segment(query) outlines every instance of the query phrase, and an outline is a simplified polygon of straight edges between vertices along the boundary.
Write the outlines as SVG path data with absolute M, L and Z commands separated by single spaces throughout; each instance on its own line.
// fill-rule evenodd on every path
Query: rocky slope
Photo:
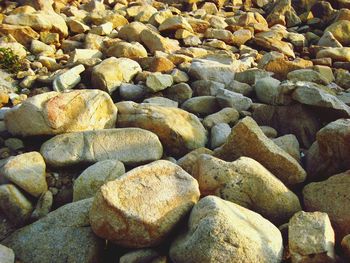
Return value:
M 287 0 L 137 1 L 119 0 L 22 0 L 0 1 L 0 263 L 139 263 L 219 263 L 228 262 L 257 263 L 286 262 L 297 263 L 350 262 L 350 1 Z

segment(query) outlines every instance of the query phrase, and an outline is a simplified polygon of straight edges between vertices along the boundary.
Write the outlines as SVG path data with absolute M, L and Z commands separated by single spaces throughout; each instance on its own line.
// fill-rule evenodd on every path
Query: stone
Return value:
M 300 163 L 301 159 L 300 150 L 300 148 L 298 140 L 294 134 L 288 134 L 283 136 L 275 138 L 273 140 L 274 143 L 289 154 L 296 160 Z
M 145 248 L 147 249 L 140 249 L 134 250 L 123 255 L 119 260 L 120 263 L 134 263 L 143 262 L 162 263 L 166 263 L 167 259 L 163 256 L 157 251 L 153 249 Z
M 278 99 L 280 93 L 279 88 L 281 82 L 278 80 L 274 78 L 270 77 L 266 77 L 266 78 L 259 79 L 255 84 L 254 88 L 256 95 L 259 100 L 260 101 L 267 104 L 274 105 L 277 103 Z
M 264 70 L 255 68 L 252 68 L 235 74 L 235 80 L 241 82 L 241 83 L 245 83 L 251 85 L 255 85 L 258 80 L 269 77 L 272 74 Z
M 162 97 L 152 97 L 147 99 L 146 99 L 141 103 L 149 103 L 155 105 L 166 107 L 173 107 L 177 108 L 178 106 L 178 102 Z
M 79 65 L 72 68 L 60 75 L 55 78 L 53 84 L 53 90 L 59 92 L 61 92 L 65 90 L 74 88 L 76 85 L 80 83 L 81 79 L 80 74 L 85 71 L 85 67 L 83 65 Z
M 207 196 L 199 201 L 192 210 L 189 219 L 187 232 L 181 235 L 171 244 L 170 251 L 170 257 L 173 261 L 178 263 L 213 262 L 263 262 L 276 263 L 281 261 L 283 248 L 281 233 L 274 225 L 258 214 L 231 202 L 223 200 L 214 196 Z
M 35 197 L 38 197 L 45 192 L 46 192 L 48 187 L 46 181 L 46 172 L 45 174 L 46 166 L 43 157 L 37 152 L 30 152 L 28 153 L 21 154 L 9 159 L 1 169 L 1 173 L 10 181 L 15 184 L 26 192 Z
M 30 27 L 28 26 L 13 25 L 5 24 L 0 24 L 0 33 L 3 35 L 12 35 L 16 40 L 18 42 L 24 46 L 29 47 L 33 39 L 37 39 L 39 38 L 39 34 Z
M 169 87 L 173 84 L 173 78 L 172 76 L 168 74 L 164 74 L 157 72 L 156 72 L 148 75 L 146 81 L 146 85 L 152 93 L 153 93 L 164 90 L 165 89 Z
M 13 53 L 19 57 L 20 59 L 24 59 L 27 55 L 27 52 L 25 48 L 22 44 L 15 42 L 9 42 L 11 43 L 4 42 L 0 42 L 0 48 L 7 48 L 11 49 Z M 32 40 L 32 42 L 34 41 L 36 40 Z
M 9 248 L 0 244 L 0 262 L 5 263 L 15 263 L 15 255 L 12 249 Z
M 141 38 L 140 36 L 142 31 L 148 28 L 147 27 L 145 24 L 135 21 L 136 22 L 132 22 L 123 26 L 118 33 L 118 37 L 126 41 L 131 42 L 135 41 L 140 43 L 141 42 Z
M 303 190 L 303 198 L 306 211 L 320 211 L 328 214 L 335 232 L 335 236 L 338 243 L 341 241 L 343 237 L 347 235 L 350 231 L 350 209 L 348 203 L 350 193 L 348 191 L 350 183 L 350 172 L 348 171 L 343 173 L 331 176 L 330 178 L 324 181 L 311 183 L 305 186 Z
M 207 132 L 196 116 L 181 109 L 157 106 L 149 104 L 139 104 L 132 102 L 118 102 L 117 106 L 119 110 L 117 127 L 137 127 L 151 131 L 158 135 L 159 139 L 163 144 L 166 152 L 172 155 L 179 156 L 183 155 L 194 149 L 202 147 L 207 143 Z
M 204 116 L 217 112 L 220 108 L 220 107 L 216 98 L 217 97 L 211 96 L 199 96 L 188 99 L 181 106 L 182 109 L 191 113 Z
M 154 246 L 160 244 L 174 228 L 184 216 L 186 216 L 193 206 L 198 200 L 200 195 L 197 181 L 187 173 L 179 166 L 168 161 L 161 160 L 134 169 L 115 180 L 107 183 L 101 187 L 100 191 L 96 195 L 90 213 L 90 222 L 93 230 L 97 235 L 114 243 L 127 247 L 140 248 Z
M 108 94 L 102 91 L 96 90 L 78 90 L 66 93 L 49 92 L 34 96 L 26 100 L 21 104 L 8 111 L 5 116 L 5 121 L 8 131 L 15 135 L 27 136 L 40 135 L 52 135 L 69 132 L 109 128 L 114 127 L 117 115 L 117 109 Z
M 86 49 L 74 48 L 74 49 L 70 54 L 69 62 L 72 63 L 78 63 L 86 59 L 98 58 L 102 58 L 103 53 L 96 49 Z
M 328 32 L 332 33 L 335 38 L 343 45 L 345 46 L 350 45 L 349 34 L 350 36 L 350 21 L 346 20 L 341 20 L 332 24 L 324 30 L 327 32 Z
M 159 31 L 162 32 L 167 31 L 165 32 L 171 31 L 175 31 L 179 29 L 184 29 L 190 32 L 193 32 L 193 30 L 191 26 L 187 21 L 186 18 L 183 17 L 179 15 L 177 16 L 173 16 L 166 19 L 161 23 L 159 27 Z
M 350 169 L 350 148 L 348 143 L 350 136 L 350 119 L 339 119 L 330 123 L 318 131 L 316 136 L 316 140 L 310 148 L 306 156 L 306 168 L 309 178 L 321 180 L 337 173 Z
M 121 58 L 123 57 L 131 59 L 136 59 L 143 58 L 147 57 L 147 52 L 145 48 L 139 43 L 137 42 L 133 42 L 129 43 L 127 42 L 121 41 L 112 45 L 106 52 L 107 56 L 110 57 L 114 57 Z
M 318 72 L 314 70 L 308 69 L 299 69 L 301 70 L 296 70 L 289 72 L 287 76 L 288 80 L 295 81 L 293 82 L 301 81 L 305 81 L 312 82 L 323 85 L 327 85 L 331 83 L 330 82 L 327 78 L 323 76 Z
M 252 103 L 252 101 L 250 98 L 246 97 L 239 93 L 233 92 L 229 90 L 224 89 L 220 89 L 217 93 L 216 97 L 219 104 L 222 108 L 229 107 L 235 108 L 238 112 L 247 110 L 251 107 Z
M 249 157 L 259 162 L 286 185 L 292 185 L 303 182 L 306 177 L 306 173 L 297 161 L 267 138 L 253 119 L 249 117 L 245 117 L 233 127 L 230 136 L 224 145 L 215 151 L 215 156 L 227 161 L 232 161 L 242 156 Z
M 171 74 L 173 77 L 174 83 L 178 83 L 187 82 L 189 81 L 189 77 L 187 73 L 178 69 L 175 68 L 171 73 Z
M 142 71 L 141 67 L 136 61 L 126 58 L 119 58 L 111 57 L 106 59 L 99 64 L 93 68 L 91 75 L 91 81 L 94 87 L 94 88 L 103 90 L 111 94 L 114 91 L 123 83 L 130 82 L 137 73 Z
M 186 83 L 179 83 L 174 85 L 173 85 L 164 90 L 165 96 L 168 98 L 178 102 L 180 104 L 187 100 L 191 98 L 193 94 L 193 92 L 190 86 Z M 176 82 L 173 75 L 172 74 L 174 82 Z
M 334 36 L 330 31 L 326 31 L 319 40 L 318 43 L 319 46 L 329 47 L 340 48 L 338 47 L 343 47 L 342 45 Z
M 188 74 L 193 78 L 199 80 L 207 80 L 216 81 L 228 85 L 235 79 L 235 72 L 240 71 L 245 69 L 240 61 L 236 61 L 229 65 L 213 61 L 200 59 L 202 60 L 194 60 L 191 64 Z
M 300 211 L 291 218 L 288 225 L 288 242 L 289 252 L 291 255 L 291 261 L 296 263 L 301 262 L 335 262 L 334 242 L 335 244 L 334 232 L 331 223 L 327 214 L 320 212 L 308 212 Z
M 221 123 L 234 124 L 239 118 L 239 113 L 236 109 L 232 108 L 223 108 L 223 109 L 213 114 L 206 116 L 203 121 L 203 125 L 208 129 L 210 129 L 216 125 Z
M 26 223 L 30 216 L 33 210 L 33 206 L 31 202 L 27 198 L 15 185 L 9 184 L 2 184 L 0 187 L 0 210 L 5 216 L 9 221 L 16 225 L 22 225 Z
M 38 220 L 46 216 L 51 210 L 53 203 L 53 195 L 51 191 L 48 191 L 43 194 L 40 197 L 32 214 L 31 215 L 31 220 Z
M 31 47 L 30 49 L 31 53 L 35 54 L 36 55 L 42 55 L 53 56 L 55 52 L 55 49 L 52 47 L 38 40 L 33 39 L 31 43 Z
M 96 163 L 90 166 L 81 173 L 78 178 L 74 181 L 73 190 L 73 202 L 92 197 L 95 195 L 103 184 L 109 181 L 113 181 L 114 180 L 125 173 L 125 168 L 122 162 L 115 160 L 105 160 Z
M 296 88 L 292 95 L 293 99 L 303 104 L 320 107 L 330 109 L 332 113 L 337 113 L 344 117 L 350 117 L 350 107 L 348 106 L 336 97 L 329 93 L 328 93 L 320 88 L 318 88 L 315 84 L 306 82 L 299 82 L 296 84 Z
M 259 46 L 263 48 L 265 48 L 271 51 L 277 51 L 282 53 L 289 57 L 294 58 L 296 57 L 291 44 L 288 43 L 277 39 L 276 38 L 264 37 L 255 37 L 254 39 L 254 43 Z
M 350 257 L 350 234 L 348 235 L 346 235 L 343 239 L 341 243 L 342 248 L 345 254 L 349 259 Z
M 179 50 L 179 48 L 178 44 L 171 40 L 167 38 L 165 38 L 159 34 L 149 29 L 145 29 L 140 33 L 140 38 L 143 44 L 149 49 L 152 54 L 156 51 L 161 51 L 167 53 L 171 53 L 174 51 Z
M 278 134 L 277 131 L 273 128 L 269 126 L 259 126 L 262 131 L 265 135 L 267 137 L 271 139 L 276 138 Z
M 224 144 L 226 141 L 231 131 L 231 127 L 226 123 L 219 123 L 212 127 L 211 130 L 210 134 L 211 136 L 210 141 L 211 149 L 214 149 Z
M 63 167 L 85 163 L 96 163 L 94 162 L 110 159 L 116 159 L 122 162 L 126 165 L 135 165 L 149 162 L 160 159 L 163 153 L 162 146 L 157 136 L 153 133 L 142 129 L 134 128 L 128 128 L 124 129 L 108 129 L 92 131 L 69 133 L 58 135 L 47 141 L 42 145 L 40 151 L 44 158 L 46 163 L 54 167 Z
M 138 100 L 143 98 L 148 92 L 148 88 L 145 86 L 141 85 L 137 85 L 126 83 L 122 83 L 118 90 L 120 95 L 122 99 L 127 100 Z
M 334 60 L 335 61 L 339 61 L 350 62 L 350 47 L 343 47 L 339 48 L 326 48 L 319 51 L 316 56 L 318 58 L 328 58 L 328 57 Z
M 91 29 L 90 28 L 90 27 L 86 25 L 80 21 L 75 19 L 70 19 L 67 24 L 68 24 L 70 31 L 74 32 L 75 33 L 79 33 L 77 34 L 83 33 Z
M 281 224 L 288 221 L 293 214 L 302 209 L 297 196 L 291 191 L 278 179 L 259 163 L 251 158 L 245 157 L 241 157 L 233 162 L 227 162 L 206 154 L 202 154 L 198 158 L 192 172 L 194 177 L 198 180 L 200 190 L 202 195 L 215 195 L 221 198 L 255 211 L 274 223 Z
M 194 150 L 183 156 L 182 158 L 178 159 L 177 164 L 180 166 L 187 172 L 193 176 L 193 170 L 196 164 L 199 157 L 200 156 L 203 154 L 212 155 L 213 153 L 213 151 L 207 148 L 203 147 L 202 147 Z
M 50 213 L 45 217 L 32 224 L 18 230 L 1 242 L 14 250 L 17 259 L 24 263 L 31 263 L 35 262 L 50 263 L 54 258 L 54 262 L 61 263 L 67 262 L 67 259 L 77 263 L 101 263 L 104 245 L 104 241 L 95 236 L 90 227 L 88 215 L 91 205 L 93 199 L 88 199 L 68 204 Z
M 174 68 L 175 66 L 172 61 L 165 57 L 154 57 L 150 60 L 150 64 L 148 66 L 148 70 L 152 72 L 170 73 Z
M 96 34 L 102 36 L 109 35 L 112 31 L 114 28 L 114 26 L 112 22 L 108 22 L 101 24 L 97 26 L 92 27 L 90 31 L 89 32 L 93 34 Z

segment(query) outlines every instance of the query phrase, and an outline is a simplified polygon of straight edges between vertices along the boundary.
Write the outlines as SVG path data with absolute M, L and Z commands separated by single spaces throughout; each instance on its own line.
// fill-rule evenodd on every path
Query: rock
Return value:
M 56 77 L 53 83 L 53 90 L 59 92 L 61 92 L 65 90 L 74 88 L 81 80 L 80 74 L 84 72 L 85 68 L 83 65 L 79 65 L 72 68 L 60 75 Z
M 18 186 L 25 191 L 31 195 L 35 197 L 39 197 L 42 193 L 46 192 L 48 187 L 46 181 L 46 172 L 45 174 L 46 166 L 43 157 L 37 152 L 30 152 L 28 153 L 21 154 L 9 159 L 3 167 L 2 166 L 1 172 L 7 179 Z
M 166 19 L 160 24 L 159 29 L 160 32 L 167 31 L 175 31 L 179 29 L 184 29 L 190 32 L 193 32 L 193 30 L 191 26 L 184 17 L 180 16 L 173 16 Z
M 137 42 L 141 42 L 141 32 L 146 29 L 147 29 L 147 26 L 144 24 L 136 21 L 129 24 L 124 25 L 120 30 L 118 33 L 118 37 L 126 41 L 130 42 L 134 41 Z
M 43 194 L 40 197 L 32 214 L 31 215 L 31 219 L 36 221 L 46 216 L 51 210 L 53 203 L 53 195 L 51 191 L 48 191 Z
M 134 263 L 143 262 L 162 263 L 166 263 L 167 261 L 168 260 L 157 251 L 153 249 L 149 249 L 145 248 L 147 249 L 140 249 L 134 250 L 125 254 L 120 258 L 119 262 L 122 263 Z
M 245 69 L 243 64 L 239 60 L 229 65 L 213 61 L 207 60 L 194 60 L 191 64 L 191 66 L 188 73 L 192 78 L 200 80 L 210 80 L 219 82 L 228 85 L 233 81 L 235 76 L 235 72 Z
M 280 91 L 279 87 L 281 82 L 278 80 L 274 78 L 270 77 L 266 77 L 266 78 L 259 79 L 255 84 L 254 89 L 257 97 L 261 102 L 266 103 L 272 105 L 274 105 L 278 103 L 278 99 L 279 97 Z
M 205 127 L 208 129 L 210 129 L 216 125 L 221 123 L 234 124 L 239 118 L 239 114 L 237 110 L 233 108 L 225 108 L 221 110 L 204 118 L 203 123 L 204 127 Z
M 185 171 L 192 175 L 193 175 L 193 169 L 196 164 L 198 159 L 200 155 L 204 154 L 211 155 L 213 154 L 213 151 L 204 147 L 200 147 L 202 148 L 198 148 L 185 155 L 177 161 L 177 164 L 182 167 Z
M 287 185 L 292 185 L 303 182 L 306 177 L 306 173 L 303 168 L 299 165 L 297 161 L 266 137 L 253 119 L 249 117 L 246 117 L 234 126 L 228 139 L 224 145 L 215 151 L 215 156 L 227 161 L 232 161 L 242 156 L 244 156 L 252 158 L 259 162 L 284 183 Z
M 300 153 L 300 149 L 298 140 L 295 135 L 291 134 L 289 134 L 276 138 L 273 139 L 273 142 L 278 146 L 289 154 L 296 160 L 300 163 L 301 159 Z
M 319 51 L 316 56 L 318 58 L 331 58 L 336 61 L 341 61 L 350 62 L 350 47 L 343 47 L 339 48 L 326 48 Z
M 130 59 L 126 58 L 119 58 L 111 57 L 103 61 L 98 65 L 93 68 L 91 76 L 91 81 L 94 87 L 95 88 L 103 90 L 110 93 L 110 94 L 114 91 L 124 82 L 129 82 L 137 73 L 142 71 L 140 65 L 136 62 Z
M 0 262 L 5 263 L 15 263 L 15 255 L 12 249 L 9 248 L 0 244 Z
M 12 35 L 16 40 L 18 42 L 23 45 L 27 47 L 29 47 L 33 39 L 37 39 L 39 38 L 39 34 L 30 27 L 28 26 L 11 25 L 7 24 L 0 24 L 0 33 L 3 35 Z
M 250 98 L 246 97 L 239 93 L 233 92 L 229 90 L 224 89 L 220 89 L 217 93 L 216 97 L 219 104 L 222 108 L 229 107 L 235 108 L 238 111 L 244 111 L 249 109 L 252 104 L 252 100 Z
M 181 103 L 191 98 L 193 93 L 193 92 L 190 86 L 186 83 L 178 83 L 164 90 L 165 94 L 168 98 L 178 102 Z M 174 78 L 174 75 L 173 78 L 174 82 L 176 82 Z
M 70 54 L 69 62 L 71 63 L 75 63 L 80 62 L 87 59 L 98 58 L 102 58 L 102 54 L 103 55 L 99 50 L 95 49 L 84 49 L 74 48 L 74 52 L 73 50 Z
M 78 178 L 74 181 L 73 190 L 73 202 L 92 197 L 96 194 L 102 185 L 107 182 L 115 179 L 125 173 L 125 169 L 124 164 L 117 160 L 105 160 L 96 163 L 90 166 L 80 174 Z
M 160 159 L 163 153 L 162 146 L 157 136 L 153 133 L 145 130 L 134 128 L 126 129 L 108 129 L 93 131 L 78 132 L 59 135 L 45 142 L 42 146 L 40 151 L 44 158 L 46 163 L 54 167 L 64 167 L 84 163 L 93 163 L 99 161 L 110 159 L 116 159 L 127 165 L 133 165 L 145 163 Z
M 343 173 L 331 176 L 330 178 L 324 181 L 311 183 L 305 186 L 303 190 L 303 197 L 306 211 L 318 211 L 327 213 L 330 219 L 336 235 L 335 236 L 337 241 L 340 242 L 344 236 L 346 236 L 350 231 L 350 210 L 348 204 L 349 197 L 350 173 L 349 171 Z
M 263 262 L 276 263 L 281 261 L 283 248 L 281 235 L 278 229 L 272 224 L 258 214 L 240 206 L 213 196 L 209 196 L 200 200 L 191 212 L 190 218 L 188 224 L 188 230 L 185 234 L 181 235 L 171 244 L 170 251 L 170 257 L 175 263 L 214 262 Z
M 231 131 L 231 127 L 228 124 L 224 123 L 221 123 L 217 124 L 211 128 L 211 140 L 210 138 L 211 145 L 211 149 L 214 149 L 224 144 L 226 141 Z
M 181 105 L 181 108 L 191 113 L 198 115 L 204 115 L 204 116 L 217 112 L 220 108 L 220 107 L 216 98 L 217 97 L 211 96 L 197 96 L 199 97 L 194 97 L 187 100 Z
M 169 87 L 173 84 L 173 78 L 171 75 L 167 74 L 162 74 L 158 72 L 154 73 L 152 73 L 148 75 L 146 81 L 146 85 L 150 90 L 153 93 L 163 90 Z
M 267 137 L 271 139 L 274 138 L 276 138 L 278 134 L 276 130 L 274 128 L 267 126 L 259 126 L 262 131 L 265 135 Z
M 120 245 L 138 248 L 154 246 L 162 242 L 169 233 L 190 210 L 194 204 L 198 201 L 200 195 L 197 182 L 188 174 L 178 166 L 168 161 L 161 160 L 132 170 L 115 180 L 107 183 L 101 187 L 100 191 L 96 194 L 92 208 L 90 212 L 90 221 L 92 228 L 97 235 Z M 152 211 L 148 208 L 153 207 Z
M 233 162 L 226 162 L 209 155 L 203 154 L 198 159 L 193 171 L 193 175 L 198 181 L 200 189 L 202 195 L 215 195 L 219 197 L 252 210 L 260 214 L 274 223 L 281 224 L 289 220 L 292 215 L 301 209 L 299 201 L 296 195 L 291 191 L 279 180 L 258 162 L 250 158 L 242 157 Z
M 310 148 L 306 156 L 306 168 L 309 178 L 321 180 L 337 173 L 350 169 L 350 148 L 348 143 L 350 136 L 350 119 L 338 119 L 338 120 L 330 123 L 320 130 L 319 130 L 315 141 Z
M 345 254 L 349 259 L 350 257 L 350 234 L 346 236 L 345 236 L 342 241 L 341 244 L 343 250 Z
M 86 25 L 78 20 L 72 19 L 70 19 L 67 24 L 68 24 L 70 31 L 74 32 L 75 33 L 79 33 L 77 34 L 83 33 L 90 30 L 90 27 Z
M 28 99 L 24 102 L 8 111 L 5 116 L 5 122 L 9 132 L 15 135 L 27 136 L 38 135 L 51 135 L 63 133 L 96 129 L 110 128 L 115 125 L 117 110 L 108 94 L 98 90 L 79 90 L 66 93 L 49 92 L 34 96 Z
M 316 138 L 316 134 L 321 127 L 320 121 L 314 113 L 309 110 L 306 106 L 299 104 L 294 105 L 286 106 L 279 106 L 261 105 L 255 108 L 252 116 L 259 125 L 263 125 L 270 126 L 276 129 L 280 135 L 290 134 L 294 134 L 297 138 L 300 143 L 303 147 L 309 148 Z
M 112 57 L 122 58 L 123 57 L 131 59 L 136 59 L 143 58 L 147 57 L 147 52 L 145 48 L 139 43 L 137 42 L 133 42 L 129 43 L 127 42 L 121 41 L 112 45 L 106 52 L 107 56 Z
M 293 216 L 289 222 L 288 227 L 288 236 L 289 252 L 291 255 L 291 259 L 293 263 L 304 262 L 331 262 L 335 261 L 334 246 L 335 241 L 334 238 L 334 232 L 331 223 L 327 214 L 319 212 L 308 212 L 300 211 Z
M 174 68 L 175 66 L 172 61 L 165 57 L 154 57 L 150 60 L 150 64 L 148 66 L 148 70 L 152 72 L 170 73 Z
M 294 58 L 296 57 L 291 44 L 288 43 L 277 39 L 275 38 L 266 37 L 262 37 L 258 36 L 260 37 L 255 37 L 254 40 L 255 44 L 263 48 L 265 48 L 271 51 L 277 51 L 282 53 L 289 57 Z
M 141 103 L 149 103 L 155 105 L 166 107 L 173 107 L 177 108 L 178 106 L 178 102 L 162 97 L 153 97 L 151 98 L 146 99 Z
M 293 82 L 301 81 L 305 81 L 317 83 L 322 85 L 326 85 L 330 84 L 330 81 L 318 72 L 314 70 L 308 69 L 299 69 L 301 70 L 296 70 L 289 72 L 287 76 L 288 80 L 295 81 Z
M 241 83 L 245 83 L 251 85 L 255 85 L 258 80 L 266 78 L 270 76 L 272 74 L 268 72 L 265 71 L 265 70 L 253 68 L 235 74 L 235 80 L 241 82 Z
M 194 149 L 202 147 L 207 143 L 207 132 L 196 116 L 181 109 L 157 106 L 146 104 L 139 104 L 131 102 L 121 102 L 117 104 L 119 111 L 117 127 L 137 127 L 151 131 L 158 135 L 159 139 L 163 143 L 166 152 L 172 155 L 179 156 L 183 155 Z
M 0 42 L 0 48 L 10 48 L 14 54 L 18 56 L 21 59 L 25 58 L 27 56 L 27 52 L 25 48 L 22 44 L 15 42 L 8 43 L 6 42 Z M 36 40 L 32 40 L 32 42 L 34 41 Z
M 343 47 L 342 45 L 334 36 L 330 31 L 326 31 L 319 40 L 318 43 L 319 46 L 329 47 L 340 48 L 338 47 Z
M 30 47 L 31 53 L 32 53 L 36 55 L 42 55 L 53 56 L 55 52 L 55 49 L 52 47 L 40 41 L 34 39 L 31 43 L 31 49 Z
M 91 28 L 90 33 L 96 34 L 102 36 L 108 35 L 111 34 L 111 33 L 114 28 L 114 26 L 112 22 L 108 22 L 101 24 L 97 26 Z
M 33 210 L 32 204 L 23 194 L 17 187 L 11 184 L 4 184 L 0 186 L 0 209 L 1 211 L 9 221 L 17 225 L 23 225 L 29 218 Z
M 250 97 L 251 96 L 253 92 L 253 88 L 248 84 L 239 82 L 240 81 L 235 80 L 231 82 L 229 86 L 226 87 L 226 89 L 227 89 L 234 92 L 242 94 L 242 95 Z
M 13 249 L 17 259 L 24 263 L 32 263 L 34 262 L 51 263 L 54 258 L 54 262 L 61 263 L 67 262 L 67 259 L 77 263 L 98 263 L 102 262 L 102 254 L 104 245 L 104 241 L 96 237 L 89 226 L 89 220 L 88 215 L 91 205 L 92 199 L 87 199 L 81 201 L 68 204 L 50 213 L 45 217 L 34 223 L 18 230 L 1 242 L 5 245 Z
M 179 49 L 179 46 L 175 43 L 169 39 L 163 37 L 159 34 L 149 29 L 145 29 L 140 33 L 140 38 L 144 45 L 149 49 L 152 54 L 156 51 L 161 51 L 167 53 L 171 53 Z
M 333 34 L 333 35 L 341 44 L 345 46 L 350 45 L 350 39 L 349 41 L 350 31 L 350 21 L 346 20 L 341 20 L 332 24 L 324 30 L 326 31 L 324 32 L 329 32 Z
M 122 99 L 127 100 L 137 100 L 143 98 L 148 92 L 148 88 L 145 86 L 141 85 L 137 85 L 125 83 L 122 83 L 118 90 L 120 95 Z
M 51 0 L 20 0 L 19 2 L 23 5 L 27 5 L 31 6 L 37 10 L 53 11 L 51 10 L 53 10 L 52 5 L 53 5 L 53 1 Z

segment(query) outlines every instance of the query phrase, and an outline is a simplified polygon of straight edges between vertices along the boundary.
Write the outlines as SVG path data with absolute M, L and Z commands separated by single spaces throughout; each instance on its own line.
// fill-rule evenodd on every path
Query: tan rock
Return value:
M 246 117 L 235 125 L 232 129 L 231 133 L 226 143 L 221 147 L 216 150 L 214 155 L 217 157 L 227 161 L 232 161 L 242 156 L 244 156 L 252 158 L 259 162 L 284 183 L 287 185 L 293 185 L 304 181 L 306 177 L 306 173 L 296 160 L 276 145 L 269 139 L 265 136 L 259 127 L 253 119 L 249 117 Z
M 30 27 L 28 26 L 11 25 L 5 24 L 0 24 L 0 34 L 5 35 L 12 35 L 16 40 L 18 42 L 27 47 L 29 47 L 33 39 L 37 39 L 39 38 L 39 34 Z
M 107 93 L 97 90 L 78 90 L 66 93 L 50 92 L 34 96 L 28 99 L 18 106 L 11 109 L 5 116 L 5 122 L 10 133 L 23 136 L 40 135 L 51 135 L 69 132 L 96 129 L 110 128 L 114 127 L 117 115 L 117 110 L 110 97 Z
M 291 191 L 278 179 L 264 167 L 256 161 L 250 158 L 242 157 L 233 162 L 226 162 L 209 155 L 203 154 L 197 158 L 196 164 L 191 174 L 198 180 L 200 190 L 202 195 L 215 195 L 223 199 L 245 207 L 258 213 L 274 223 L 281 224 L 288 221 L 294 213 L 301 210 L 301 207 L 297 196 Z
M 329 48 L 323 49 L 318 52 L 317 53 L 317 58 L 331 58 L 336 61 L 341 61 L 350 62 L 350 47 L 342 47 L 340 48 Z
M 208 129 L 210 129 L 217 124 L 222 123 L 234 124 L 239 118 L 239 113 L 236 109 L 232 108 L 225 108 L 213 114 L 212 114 L 205 117 L 203 121 L 203 125 Z
M 325 29 L 326 32 L 328 32 L 332 33 L 335 38 L 342 44 L 346 46 L 350 45 L 350 38 L 349 40 L 350 34 L 350 21 L 348 20 L 340 20 L 336 22 L 335 22 Z
M 161 160 L 132 170 L 115 180 L 107 183 L 103 185 L 95 197 L 90 213 L 90 222 L 93 230 L 97 235 L 120 245 L 137 248 L 153 246 L 161 243 L 168 234 L 191 209 L 194 204 L 198 201 L 200 195 L 197 182 L 188 174 L 178 166 L 168 161 Z
M 181 109 L 157 106 L 148 104 L 139 104 L 132 102 L 121 102 L 117 104 L 119 111 L 117 127 L 137 127 L 152 131 L 157 134 L 164 146 L 166 151 L 177 156 L 185 154 L 192 150 L 202 147 L 207 143 L 207 132 L 196 116 Z
M 191 26 L 187 21 L 186 18 L 183 17 L 179 15 L 180 16 L 173 16 L 166 19 L 160 24 L 159 29 L 160 32 L 165 31 L 175 31 L 179 29 L 184 29 L 190 32 L 193 32 L 193 30 Z
M 350 259 L 350 234 L 348 235 L 346 235 L 343 239 L 341 243 L 342 248 L 346 256 Z
M 194 168 L 196 164 L 198 159 L 202 154 L 211 155 L 213 154 L 213 151 L 207 148 L 203 147 L 202 147 L 192 151 L 185 155 L 177 161 L 177 164 L 182 167 L 185 171 L 192 175 L 193 175 L 193 168 Z
M 180 49 L 177 43 L 176 43 L 172 40 L 165 38 L 159 34 L 149 29 L 146 29 L 141 32 L 140 37 L 141 40 L 144 44 L 150 51 L 152 54 L 156 51 L 161 51 L 167 53 L 172 53 L 172 52 Z
M 96 163 L 94 162 L 110 159 L 115 159 L 120 161 L 127 165 L 134 165 L 141 164 L 160 159 L 163 153 L 163 148 L 157 136 L 153 133 L 145 130 L 134 128 L 128 128 L 124 129 L 107 129 L 95 131 L 88 131 L 62 134 L 54 137 L 43 144 L 40 151 L 44 158 L 47 164 L 56 167 L 62 167 L 85 163 Z
M 192 210 L 188 224 L 188 229 L 186 233 L 180 236 L 171 244 L 170 251 L 170 257 L 174 262 L 181 263 L 214 262 L 223 262 L 232 263 L 236 262 L 249 263 L 255 262 L 266 263 L 276 263 L 281 262 L 283 247 L 281 233 L 274 225 L 258 214 L 254 212 L 228 201 L 226 201 L 214 196 L 209 196 L 200 200 Z
M 138 22 L 132 22 L 132 23 L 124 25 L 120 30 L 118 33 L 118 37 L 126 41 L 130 42 L 134 41 L 139 42 L 141 42 L 141 38 L 140 35 L 143 30 L 147 29 L 147 26 L 142 23 Z
M 131 59 L 135 59 L 147 57 L 147 53 L 146 49 L 140 44 L 141 43 L 135 42 L 130 43 L 121 41 L 116 43 L 112 46 L 106 51 L 106 55 L 110 57 L 115 57 L 119 58 L 123 57 Z
M 278 146 L 289 154 L 300 163 L 301 159 L 300 152 L 300 148 L 298 140 L 294 134 L 289 134 L 276 138 L 273 139 L 273 142 Z

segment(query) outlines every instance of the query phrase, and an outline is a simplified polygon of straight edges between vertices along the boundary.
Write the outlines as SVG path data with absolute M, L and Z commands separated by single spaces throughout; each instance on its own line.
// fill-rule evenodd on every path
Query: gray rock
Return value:
M 0 262 L 3 263 L 15 263 L 15 255 L 12 249 L 9 248 L 0 244 Z
M 226 141 L 228 137 L 231 132 L 231 128 L 228 124 L 224 123 L 220 123 L 218 124 L 217 124 L 211 128 L 211 140 L 210 138 L 211 145 L 211 149 L 214 149 L 224 144 Z
M 53 90 L 59 92 L 61 92 L 65 90 L 74 88 L 81 80 L 80 74 L 86 69 L 83 65 L 79 65 L 72 68 L 60 75 L 56 77 L 53 83 Z
M 212 114 L 220 110 L 220 107 L 216 97 L 212 96 L 198 96 L 189 99 L 184 102 L 181 106 L 181 108 L 191 113 L 198 115 L 206 116 L 207 115 Z
M 252 100 L 250 98 L 246 97 L 239 93 L 234 92 L 227 90 L 223 89 L 225 90 L 220 89 L 217 94 L 216 97 L 219 103 L 222 108 L 229 107 L 235 108 L 238 111 L 244 111 L 250 108 L 252 104 Z

